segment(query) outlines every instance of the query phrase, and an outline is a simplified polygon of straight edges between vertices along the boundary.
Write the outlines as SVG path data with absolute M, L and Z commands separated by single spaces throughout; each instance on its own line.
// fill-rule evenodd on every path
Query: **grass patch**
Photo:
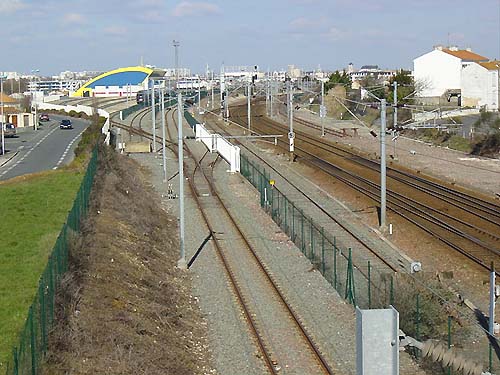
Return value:
M 45 268 L 47 261 L 58 235 L 72 205 L 83 176 L 81 172 L 74 170 L 63 170 L 46 172 L 16 178 L 0 184 L 0 216 L 2 220 L 2 234 L 0 250 L 0 371 L 6 368 L 6 360 L 10 358 L 12 346 L 17 344 L 18 335 L 25 322 L 28 309 L 36 293 L 40 276 Z

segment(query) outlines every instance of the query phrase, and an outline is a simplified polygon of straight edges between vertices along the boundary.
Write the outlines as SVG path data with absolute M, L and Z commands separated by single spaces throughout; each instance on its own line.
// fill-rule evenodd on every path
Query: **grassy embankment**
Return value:
M 71 165 L 59 170 L 43 172 L 19 177 L 0 183 L 0 216 L 2 223 L 2 233 L 0 241 L 0 373 L 5 370 L 6 363 L 10 358 L 12 347 L 17 344 L 18 335 L 25 322 L 29 307 L 37 291 L 39 279 L 46 266 L 49 257 L 62 226 L 66 219 L 82 180 L 89 155 L 99 136 L 104 119 L 94 121 L 84 134 L 75 152 L 75 158 Z

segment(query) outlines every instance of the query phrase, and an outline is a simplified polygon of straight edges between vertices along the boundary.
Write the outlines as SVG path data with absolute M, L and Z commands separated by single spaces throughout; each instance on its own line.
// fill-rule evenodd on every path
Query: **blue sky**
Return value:
M 491 58 L 499 58 L 500 0 L 256 0 L 250 1 L 206 0 L 181 1 L 165 0 L 0 0 L 0 71 L 16 71 L 26 73 L 33 69 L 40 69 L 40 75 L 52 75 L 64 70 L 104 70 L 138 64 L 142 55 L 145 63 L 160 66 L 174 66 L 173 38 L 180 41 L 180 65 L 189 67 L 195 72 L 203 71 L 206 64 L 219 69 L 222 62 L 228 65 L 259 65 L 263 70 L 285 68 L 289 63 L 307 69 L 317 68 L 332 69 L 342 68 L 352 61 L 356 67 L 376 64 L 385 68 L 411 68 L 413 58 L 431 50 L 433 45 L 450 43 L 463 47 L 470 47 L 476 52 Z

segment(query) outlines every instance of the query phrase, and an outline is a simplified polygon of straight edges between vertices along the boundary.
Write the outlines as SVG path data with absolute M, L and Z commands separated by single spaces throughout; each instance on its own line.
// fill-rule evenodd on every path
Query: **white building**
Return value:
M 294 65 L 288 65 L 287 72 L 289 77 L 293 80 L 295 80 L 301 77 L 302 76 L 302 72 L 300 68 L 299 68 Z
M 462 69 L 462 79 L 461 88 L 462 104 L 463 106 L 484 107 L 489 111 L 495 111 L 499 109 L 499 77 L 500 61 L 493 61 L 489 62 L 482 62 L 470 64 Z
M 351 62 L 348 67 L 346 72 L 350 75 L 352 83 L 352 88 L 357 89 L 361 87 L 361 81 L 370 78 L 382 85 L 385 85 L 389 83 L 390 78 L 396 74 L 396 70 L 381 69 L 376 65 L 368 65 L 362 66 L 359 70 L 355 70 L 353 65 Z
M 432 51 L 414 59 L 414 78 L 417 85 L 421 87 L 421 91 L 417 94 L 421 97 L 439 97 L 451 90 L 460 90 L 462 86 L 462 70 L 470 64 L 489 61 L 486 57 L 473 53 L 470 49 L 460 50 L 456 47 L 444 48 L 441 46 L 436 46 Z
M 78 90 L 85 82 L 84 80 L 76 80 L 40 80 L 32 81 L 28 83 L 28 91 L 41 91 L 47 94 L 54 93 L 63 93 L 74 92 Z

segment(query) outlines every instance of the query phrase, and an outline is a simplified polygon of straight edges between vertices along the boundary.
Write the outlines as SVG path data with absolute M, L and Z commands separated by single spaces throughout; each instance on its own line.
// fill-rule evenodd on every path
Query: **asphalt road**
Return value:
M 59 168 L 62 165 L 68 164 L 74 158 L 74 151 L 84 130 L 91 124 L 88 121 L 62 116 L 50 114 L 50 122 L 43 122 L 37 131 L 30 129 L 19 131 L 15 138 L 5 138 L 6 154 L 0 158 L 0 180 L 5 180 L 21 175 Z M 62 118 L 70 118 L 73 124 L 73 129 L 59 129 L 59 123 Z

